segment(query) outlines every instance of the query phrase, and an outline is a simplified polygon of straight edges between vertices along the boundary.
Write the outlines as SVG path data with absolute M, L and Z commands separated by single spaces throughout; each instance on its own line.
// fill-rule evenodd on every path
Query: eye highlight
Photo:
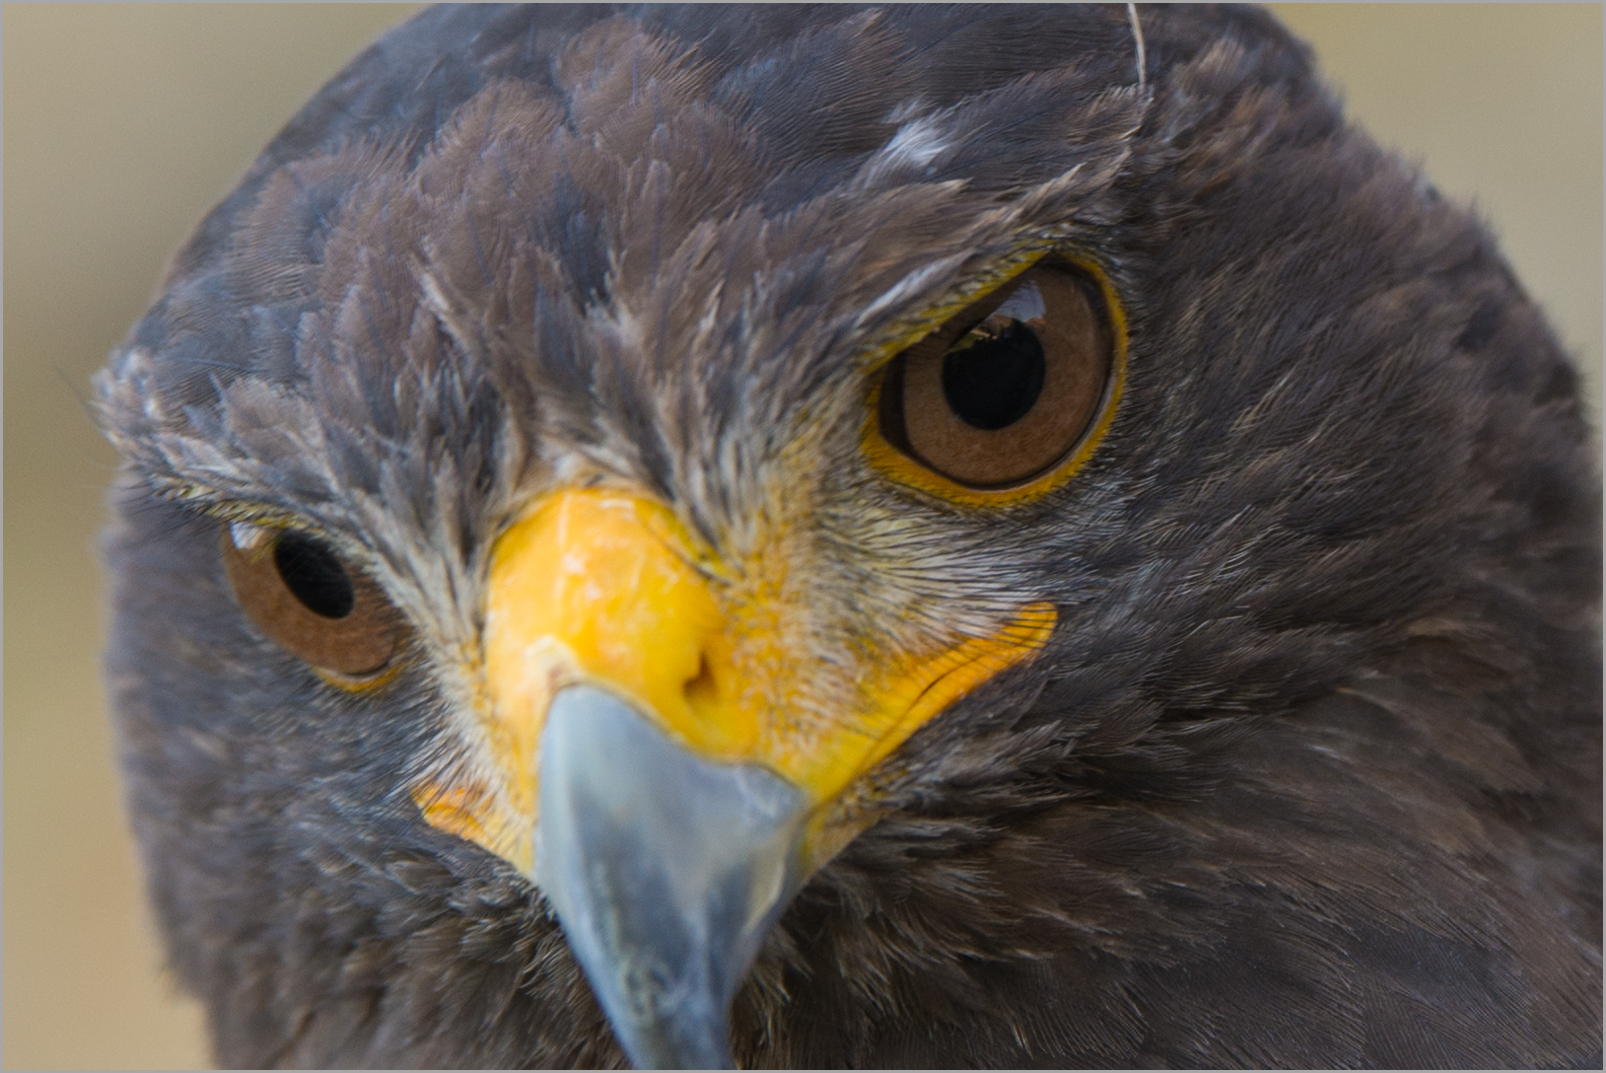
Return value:
M 1100 283 L 1080 269 L 1055 261 L 1036 265 L 894 357 L 885 368 L 875 395 L 875 430 L 880 442 L 901 457 L 888 467 L 922 485 L 918 470 L 962 490 L 1006 492 L 1033 485 L 1068 462 L 1112 408 L 1119 385 L 1119 328 Z M 869 447 L 874 462 L 878 445 L 873 437 Z
M 1046 356 L 1039 330 L 1047 310 L 1036 280 L 1027 280 L 996 310 L 947 348 L 942 357 L 941 378 L 944 399 L 951 411 L 967 425 L 986 431 L 996 431 L 1014 424 L 1030 413 L 1042 394 L 1046 376 Z
M 271 530 L 239 523 L 223 527 L 221 554 L 226 575 L 239 605 L 265 635 L 293 654 L 320 669 L 344 676 L 370 676 L 384 670 L 399 649 L 404 629 L 402 618 L 374 581 L 342 559 L 327 543 L 291 530 Z

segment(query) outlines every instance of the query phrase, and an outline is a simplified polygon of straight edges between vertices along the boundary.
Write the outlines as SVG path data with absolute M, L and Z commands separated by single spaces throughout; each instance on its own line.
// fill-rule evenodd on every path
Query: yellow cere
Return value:
M 542 497 L 494 546 L 487 584 L 482 662 L 489 710 L 482 729 L 499 787 L 422 785 L 413 793 L 430 823 L 483 845 L 528 873 L 532 864 L 529 837 L 535 826 L 540 737 L 548 707 L 559 689 L 582 682 L 614 692 L 693 752 L 713 761 L 762 765 L 804 790 L 818 812 L 923 724 L 978 685 L 1034 653 L 1048 638 L 1057 616 L 1051 603 L 1028 604 L 992 636 L 961 638 L 937 650 L 918 653 L 868 650 L 847 710 L 825 724 L 798 720 L 785 699 L 810 691 L 809 675 L 821 673 L 817 661 L 782 630 L 774 584 L 733 584 L 734 572 L 691 536 L 665 504 L 629 489 L 562 489 Z
M 861 434 L 861 449 L 873 467 L 889 478 L 951 502 L 974 507 L 1011 506 L 1035 500 L 1061 486 L 1079 471 L 1100 445 L 1113 420 L 1126 384 L 1127 327 L 1124 312 L 1108 276 L 1092 261 L 1066 255 L 1065 262 L 1086 272 L 1100 289 L 1110 321 L 1113 349 L 1109 381 L 1094 420 L 1071 452 L 1046 471 L 1015 486 L 999 488 L 973 488 L 954 481 L 909 458 L 885 439 L 879 428 L 880 380 L 875 378 L 865 403 L 866 417 Z M 876 352 L 871 368 L 882 368 L 897 355 L 942 326 L 951 317 L 992 290 L 1005 285 L 1037 264 L 1049 251 L 1039 251 L 1012 262 L 994 278 L 994 286 L 950 298 L 919 319 L 917 328 L 902 332 Z

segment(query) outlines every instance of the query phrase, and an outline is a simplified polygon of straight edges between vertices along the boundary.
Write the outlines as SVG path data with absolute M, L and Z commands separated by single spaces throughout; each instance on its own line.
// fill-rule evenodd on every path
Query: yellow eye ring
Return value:
M 1054 259 L 1082 274 L 1094 284 L 1101 299 L 1110 337 L 1109 367 L 1102 392 L 1083 431 L 1056 461 L 1018 483 L 980 488 L 950 478 L 889 440 L 882 426 L 882 394 L 889 366 L 910 348 L 942 330 L 948 319 L 979 301 L 975 294 L 947 300 L 919 320 L 916 327 L 878 348 L 871 361 L 860 447 L 873 468 L 884 476 L 918 490 L 961 505 L 980 507 L 1013 506 L 1035 500 L 1063 485 L 1082 468 L 1100 444 L 1111 425 L 1123 393 L 1126 375 L 1127 329 L 1123 307 L 1107 275 L 1095 262 L 1072 255 L 1060 255 Z M 1017 264 L 985 294 L 1001 291 L 1043 262 L 1054 251 L 1041 251 Z

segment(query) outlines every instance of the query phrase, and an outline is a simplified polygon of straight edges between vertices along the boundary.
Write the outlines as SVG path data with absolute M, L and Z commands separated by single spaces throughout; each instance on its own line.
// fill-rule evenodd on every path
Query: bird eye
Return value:
M 223 528 L 221 559 L 238 603 L 263 633 L 296 656 L 317 667 L 344 675 L 366 676 L 385 668 L 400 645 L 402 620 L 375 582 L 346 563 L 328 544 L 300 533 L 237 523 Z
M 947 479 L 974 489 L 1001 489 L 1021 484 L 1046 472 L 1071 454 L 1103 407 L 1112 375 L 1114 336 L 1102 294 L 1093 280 L 1070 266 L 1039 264 L 1006 287 L 966 309 L 935 332 L 898 355 L 886 367 L 879 393 L 877 420 L 882 437 L 901 453 Z

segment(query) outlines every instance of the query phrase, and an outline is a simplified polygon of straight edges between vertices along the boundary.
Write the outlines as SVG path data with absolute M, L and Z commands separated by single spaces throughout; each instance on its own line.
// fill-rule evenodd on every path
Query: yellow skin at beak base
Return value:
M 583 682 L 614 692 L 701 758 L 763 766 L 805 791 L 818 818 L 826 805 L 927 721 L 984 681 L 1031 655 L 1045 643 L 1057 618 L 1052 603 L 1030 603 L 991 637 L 966 638 L 934 651 L 911 653 L 878 650 L 862 664 L 851 708 L 825 726 L 803 724 L 788 715 L 786 698 L 804 688 L 819 663 L 783 633 L 778 617 L 785 611 L 767 597 L 779 584 L 745 584 L 692 539 L 666 505 L 620 489 L 563 489 L 546 496 L 500 537 L 493 550 L 488 577 L 483 657 L 490 711 L 484 714 L 485 751 L 498 771 L 499 794 L 480 787 L 425 784 L 413 792 L 429 823 L 482 845 L 531 875 L 530 833 L 535 829 L 539 743 L 547 709 L 559 689 Z

